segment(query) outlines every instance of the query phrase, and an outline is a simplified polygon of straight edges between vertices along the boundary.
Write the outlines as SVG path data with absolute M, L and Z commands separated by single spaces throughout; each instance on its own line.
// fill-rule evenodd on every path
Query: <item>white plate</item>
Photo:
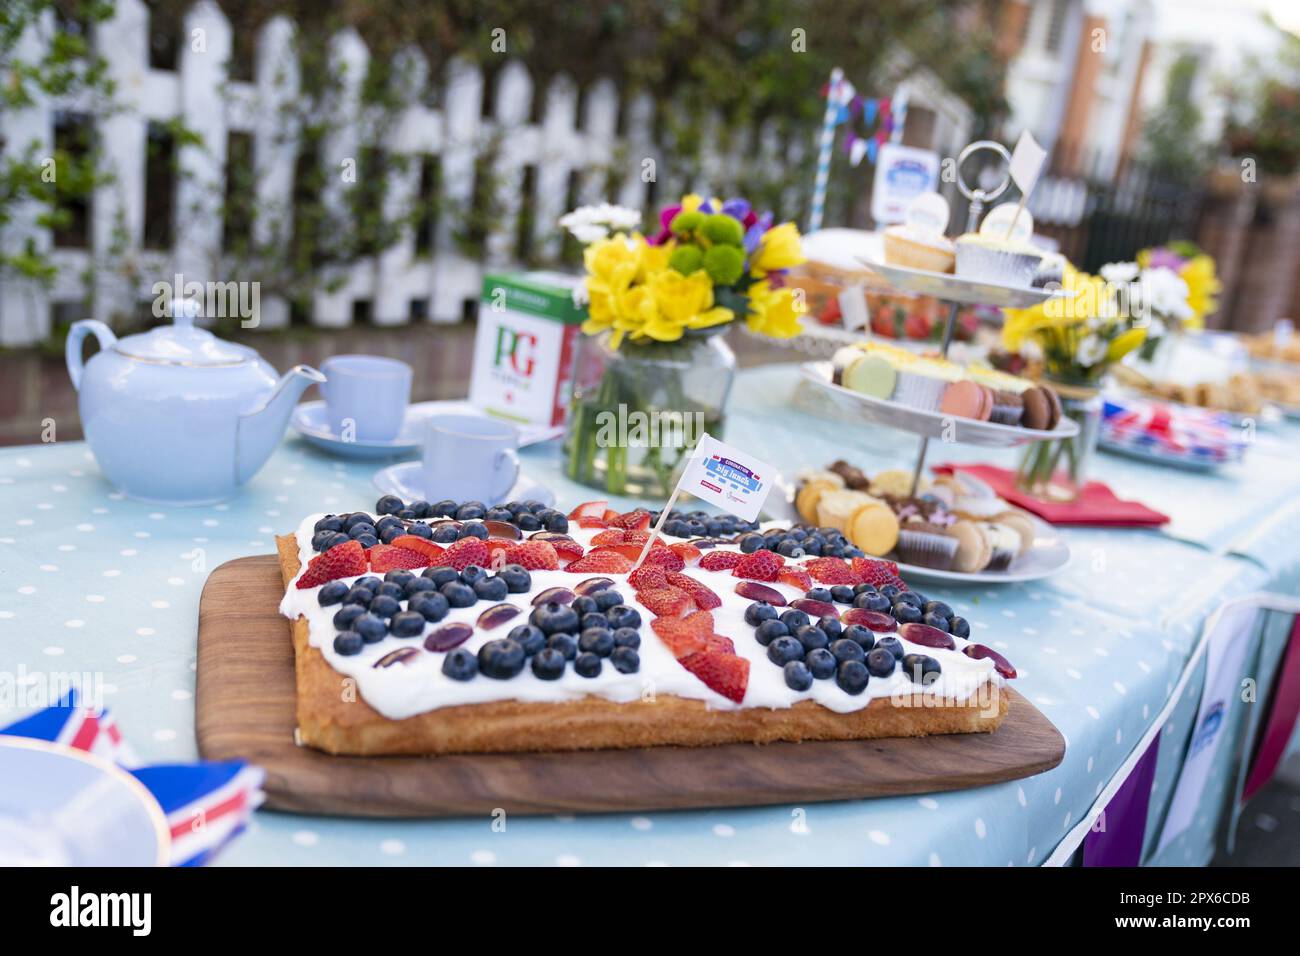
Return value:
M 870 424 L 881 425 L 944 441 L 988 447 L 1012 447 L 1039 441 L 1072 437 L 1078 433 L 1078 424 L 1071 419 L 1063 417 L 1054 430 L 1038 430 L 965 418 L 916 408 L 856 392 L 833 383 L 831 362 L 809 362 L 800 366 L 803 377 L 826 391 L 840 409 Z
M 85 752 L 39 740 L 13 736 L 0 736 L 0 781 L 21 781 L 20 785 L 0 787 L 0 866 L 165 866 L 169 863 L 171 836 L 161 807 L 140 781 L 117 766 Z
M 1053 298 L 1074 298 L 1075 292 L 1008 285 L 959 277 L 954 274 L 915 269 L 862 258 L 862 262 L 900 289 L 959 303 L 1015 308 L 1027 308 Z
M 373 484 L 382 493 L 395 495 L 405 501 L 420 500 L 434 500 L 423 490 L 422 477 L 423 462 L 417 461 L 397 464 L 380 470 L 374 475 Z M 555 504 L 556 498 L 552 490 L 521 473 L 516 483 L 507 494 L 496 501 L 484 501 L 489 507 L 504 501 L 538 500 L 550 508 Z
M 423 446 L 423 424 L 430 416 L 446 414 L 487 415 L 482 410 L 466 401 L 450 400 L 417 403 L 409 406 L 402 429 L 397 438 L 389 441 L 345 441 L 332 433 L 323 401 L 302 402 L 295 409 L 291 419 L 292 426 L 309 442 L 333 454 L 354 459 L 375 459 L 419 454 Z M 564 432 L 562 426 L 523 425 L 515 423 L 519 429 L 519 443 L 522 447 L 555 438 Z
M 1115 442 L 1102 435 L 1098 440 L 1098 447 L 1103 450 L 1141 461 L 1187 471 L 1201 473 L 1208 473 L 1240 460 L 1239 458 L 1216 460 L 1169 453 L 1155 448 L 1134 444 Z

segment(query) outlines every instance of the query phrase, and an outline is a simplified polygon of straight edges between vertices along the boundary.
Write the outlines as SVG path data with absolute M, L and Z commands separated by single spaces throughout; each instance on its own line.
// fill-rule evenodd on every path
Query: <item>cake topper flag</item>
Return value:
M 1020 136 L 1013 151 L 1008 169 L 1010 176 L 1019 188 L 1021 192 L 1020 200 L 1006 230 L 1005 238 L 1009 240 L 1031 193 L 1035 187 L 1047 153 L 1036 141 L 1029 131 L 1025 129 Z
M 659 518 L 636 563 L 639 567 L 659 534 L 660 528 L 681 493 L 685 492 L 749 521 L 756 519 L 772 486 L 777 471 L 766 463 L 705 433 L 700 438 L 688 463 L 671 496 L 661 512 Z

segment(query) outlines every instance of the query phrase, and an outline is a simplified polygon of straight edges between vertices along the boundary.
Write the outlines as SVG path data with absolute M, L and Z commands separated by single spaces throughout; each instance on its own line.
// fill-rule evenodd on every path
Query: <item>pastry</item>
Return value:
M 961 377 L 959 369 L 950 362 L 921 358 L 899 367 L 894 399 L 904 405 L 937 412 L 947 387 Z
M 914 269 L 943 273 L 952 272 L 954 264 L 954 244 L 940 233 L 932 232 L 907 224 L 899 224 L 885 228 L 883 236 L 886 263 Z
M 985 387 L 968 379 L 949 384 L 943 395 L 939 409 L 944 414 L 979 420 L 988 420 L 993 406 L 992 392 Z
M 845 532 L 851 543 L 870 555 L 880 557 L 890 553 L 895 547 L 899 538 L 900 523 L 892 508 L 882 502 L 876 501 L 864 505 L 853 513 L 846 525 Z
M 955 242 L 955 272 L 960 277 L 975 280 L 1022 287 L 1030 286 L 1043 256 L 1031 247 L 1023 246 L 997 237 L 974 233 L 961 235 Z
M 870 483 L 869 477 L 858 468 L 843 460 L 837 460 L 830 465 L 829 471 L 839 476 L 846 487 L 857 490 L 868 490 Z
M 1065 257 L 1059 253 L 1043 252 L 1041 260 L 1034 273 L 1031 285 L 1036 288 L 1043 288 L 1053 283 L 1060 284 L 1064 280 Z
M 1033 430 L 1046 430 L 1054 427 L 1053 417 L 1054 409 L 1052 397 L 1048 389 L 1037 386 L 1032 386 L 1021 394 L 1023 409 L 1021 426 Z M 1059 401 L 1055 408 L 1055 413 L 1059 419 Z
M 898 380 L 898 372 L 893 364 L 881 355 L 867 354 L 859 357 L 843 369 L 840 383 L 845 387 L 857 392 L 882 399 L 893 398 Z
M 1009 528 L 1019 536 L 1020 540 L 1019 555 L 1026 553 L 1032 546 L 1036 537 L 1034 522 L 1025 512 L 1014 509 L 999 513 L 993 517 L 995 522 Z
M 871 494 L 878 497 L 903 498 L 912 494 L 913 471 L 898 469 L 889 469 L 877 473 L 871 478 L 868 489 Z M 917 491 L 924 491 L 929 485 L 929 479 L 921 474 Z
M 959 520 L 948 529 L 949 533 L 958 543 L 952 566 L 952 570 L 964 573 L 975 573 L 981 571 L 988 565 L 992 555 L 992 547 L 987 537 L 978 523 L 968 520 Z
M 834 482 L 828 478 L 813 479 L 807 482 L 797 492 L 795 502 L 796 510 L 803 521 L 813 525 L 819 524 L 817 508 L 820 497 L 826 492 L 841 490 L 844 482 L 836 474 Z
M 942 526 L 921 521 L 905 521 L 900 526 L 897 550 L 900 560 L 908 564 L 940 570 L 952 569 L 958 542 Z
M 877 500 L 865 492 L 847 489 L 837 490 L 827 490 L 819 496 L 816 506 L 817 516 L 817 524 L 822 527 L 830 527 L 846 534 L 849 520 L 858 509 Z
M 1024 401 L 1020 394 L 1014 392 L 1002 390 L 992 390 L 992 405 L 988 421 L 1006 425 L 1019 425 L 1024 414 Z
M 987 571 L 1004 571 L 1020 553 L 1021 543 L 1020 535 L 1009 527 L 999 523 L 986 523 L 981 527 L 989 541 L 992 551 L 991 556 L 986 566 Z

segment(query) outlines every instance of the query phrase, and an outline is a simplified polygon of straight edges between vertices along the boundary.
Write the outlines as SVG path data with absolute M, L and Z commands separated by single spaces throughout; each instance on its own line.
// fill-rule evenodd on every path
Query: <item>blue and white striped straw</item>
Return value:
M 818 161 L 808 232 L 813 232 L 819 229 L 822 223 L 834 138 L 834 131 L 840 107 L 840 90 L 843 79 L 843 70 L 837 67 L 832 70 L 819 146 Z

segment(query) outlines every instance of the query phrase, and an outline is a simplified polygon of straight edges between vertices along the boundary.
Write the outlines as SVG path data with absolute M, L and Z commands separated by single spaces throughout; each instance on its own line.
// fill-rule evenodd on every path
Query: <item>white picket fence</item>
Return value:
M 229 132 L 251 134 L 256 182 L 254 233 L 257 243 L 287 243 L 298 145 L 294 129 L 285 129 L 281 107 L 293 101 L 299 84 L 292 22 L 280 16 L 265 23 L 256 39 L 253 81 L 230 80 L 226 74 L 232 41 L 231 25 L 216 3 L 200 0 L 185 15 L 176 71 L 149 67 L 149 13 L 142 0 L 117 0 L 115 15 L 95 28 L 94 48 L 107 59 L 121 109 L 94 118 L 96 134 L 113 180 L 93 195 L 89 249 L 55 248 L 50 233 L 36 224 L 37 208 L 19 208 L 0 238 L 11 249 L 32 241 L 59 269 L 52 288 L 0 276 L 0 346 L 29 345 L 47 337 L 56 306 L 90 300 L 92 316 L 108 323 L 154 298 L 153 284 L 181 273 L 186 281 L 241 281 L 221 255 L 221 204 Z M 418 256 L 412 232 L 378 254 L 346 267 L 335 290 L 314 292 L 310 320 L 326 328 L 350 325 L 357 301 L 365 301 L 374 324 L 405 324 L 414 300 L 425 300 L 431 321 L 459 321 L 466 299 L 477 299 L 484 269 L 509 268 L 512 261 L 525 168 L 534 165 L 533 247 L 553 256 L 562 241 L 555 223 L 563 212 L 571 174 L 578 173 L 579 202 L 603 200 L 608 172 L 615 160 L 627 165 L 615 200 L 639 209 L 647 200 L 646 161 L 652 161 L 661 203 L 689 188 L 720 191 L 730 186 L 742 164 L 770 171 L 801 168 L 806 146 L 800 136 L 784 142 L 772 120 L 701 159 L 691 183 L 651 137 L 656 104 L 647 96 L 631 99 L 618 137 L 619 91 L 611 80 L 597 81 L 581 99 L 574 83 L 562 76 L 549 83 L 538 122 L 529 122 L 533 80 L 522 63 L 508 59 L 497 76 L 491 110 L 482 109 L 485 84 L 479 68 L 455 58 L 434 71 L 416 50 L 409 53 L 417 88 L 440 76 L 442 108 L 429 109 L 415 96 L 379 146 L 390 153 L 438 156 L 442 201 L 455 208 L 470 207 L 477 157 L 493 142 L 495 203 L 502 214 L 479 259 L 462 255 L 453 239 L 451 216 L 440 216 L 431 254 Z M 202 135 L 204 146 L 180 149 L 171 250 L 143 249 L 148 124 L 178 119 Z M 337 116 L 349 118 L 328 138 L 321 163 L 338 171 L 367 145 L 358 95 L 370 55 L 358 34 L 347 30 L 332 39 L 329 68 L 343 78 Z M 85 103 L 43 101 L 28 109 L 0 114 L 0 137 L 14 154 L 35 143 L 41 156 L 51 153 L 57 111 L 90 109 Z M 408 208 L 420 189 L 418 162 L 391 177 L 385 213 L 395 215 Z M 289 306 L 282 297 L 261 295 L 259 323 L 268 329 L 289 323 Z M 54 26 L 48 21 L 25 35 L 18 55 L 27 60 L 37 59 Z M 346 200 L 343 176 L 330 176 L 322 201 L 338 210 Z

